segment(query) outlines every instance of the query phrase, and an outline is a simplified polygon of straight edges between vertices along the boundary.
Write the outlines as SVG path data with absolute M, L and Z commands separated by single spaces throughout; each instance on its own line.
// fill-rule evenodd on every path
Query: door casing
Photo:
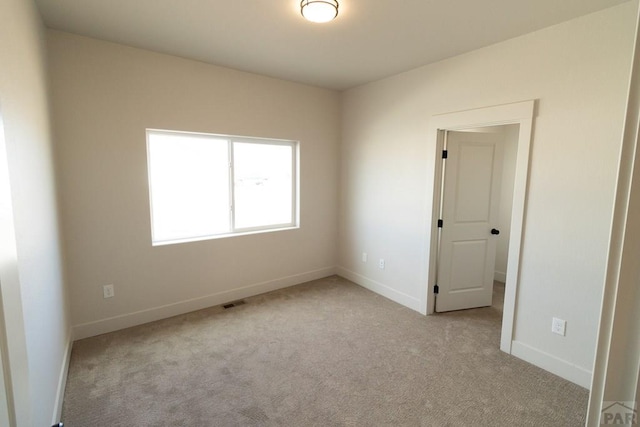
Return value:
M 438 232 L 437 223 L 442 184 L 442 164 L 440 154 L 443 150 L 445 132 L 475 128 L 513 124 L 519 124 L 519 131 L 514 188 L 505 293 L 500 349 L 510 354 L 513 337 L 513 327 L 516 316 L 516 305 L 523 234 L 529 169 L 529 161 L 533 122 L 536 100 L 530 100 L 521 102 L 443 114 L 432 116 L 429 122 L 427 137 L 427 143 L 432 155 L 428 167 L 427 178 L 434 183 L 426 199 L 431 202 L 431 210 L 428 214 L 426 228 L 429 241 L 429 249 L 425 275 L 428 280 L 421 296 L 421 306 L 426 314 L 434 314 L 435 296 L 433 291 L 436 281 L 436 269 L 438 245 Z

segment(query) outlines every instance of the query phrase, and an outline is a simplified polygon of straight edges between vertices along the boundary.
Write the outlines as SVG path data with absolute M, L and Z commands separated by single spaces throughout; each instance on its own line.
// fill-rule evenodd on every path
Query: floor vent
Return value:
M 236 301 L 225 304 L 223 306 L 224 309 L 227 309 L 242 305 L 244 305 L 246 302 L 243 300 L 238 300 L 240 301 Z

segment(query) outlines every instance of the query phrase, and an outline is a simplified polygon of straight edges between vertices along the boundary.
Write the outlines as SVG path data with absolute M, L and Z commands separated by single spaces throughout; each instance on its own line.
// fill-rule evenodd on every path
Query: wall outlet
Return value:
M 384 259 L 380 259 L 379 262 L 379 267 L 380 269 L 384 269 L 385 267 L 385 261 Z
M 363 252 L 362 255 L 362 261 L 363 263 L 367 263 L 368 259 L 368 256 L 366 252 Z
M 103 288 L 103 298 L 109 298 L 114 297 L 114 285 L 112 284 L 108 284 L 110 285 L 104 285 Z
M 562 319 L 556 318 L 554 317 L 552 321 L 552 332 L 559 335 L 565 336 L 566 332 L 566 321 Z

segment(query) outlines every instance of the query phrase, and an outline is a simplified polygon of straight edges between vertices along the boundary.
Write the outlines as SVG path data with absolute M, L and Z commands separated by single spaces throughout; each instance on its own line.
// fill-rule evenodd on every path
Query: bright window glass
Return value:
M 152 233 L 152 241 L 154 245 L 210 238 L 256 231 L 269 230 L 296 226 L 296 184 L 297 180 L 296 159 L 297 143 L 290 141 L 278 141 L 165 131 L 147 130 L 147 140 Z
M 234 200 L 235 228 L 249 228 L 262 227 L 272 224 L 290 224 L 293 220 L 293 201 L 291 188 L 293 176 L 293 147 L 289 145 L 274 145 L 236 142 L 233 149 L 234 153 Z

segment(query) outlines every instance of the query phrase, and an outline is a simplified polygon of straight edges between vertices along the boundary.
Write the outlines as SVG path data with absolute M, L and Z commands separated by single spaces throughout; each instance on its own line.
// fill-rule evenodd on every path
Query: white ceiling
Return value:
M 345 89 L 482 47 L 621 3 L 627 0 L 340 0 L 340 13 L 337 19 L 327 24 L 311 24 L 300 16 L 299 0 L 36 0 L 46 25 L 52 28 L 274 77 L 334 89 Z

